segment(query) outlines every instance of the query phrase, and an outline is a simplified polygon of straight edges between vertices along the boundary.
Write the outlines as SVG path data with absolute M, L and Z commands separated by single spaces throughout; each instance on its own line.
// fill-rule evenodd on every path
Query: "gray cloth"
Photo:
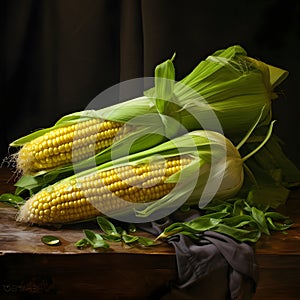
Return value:
M 178 281 L 175 285 L 179 288 L 185 288 L 219 270 L 220 272 L 227 268 L 228 270 L 226 281 L 228 280 L 228 295 L 226 299 L 251 299 L 254 294 L 258 278 L 258 267 L 255 261 L 254 253 L 251 247 L 245 243 L 239 243 L 228 237 L 222 234 L 210 231 L 207 231 L 200 235 L 197 243 L 193 242 L 189 237 L 179 234 L 172 237 L 168 242 L 175 247 L 178 272 Z M 210 288 L 218 288 L 218 286 L 212 286 Z
M 206 299 L 222 299 L 243 300 L 250 299 L 254 296 L 256 287 L 258 280 L 258 266 L 255 260 L 255 255 L 251 246 L 245 243 L 238 242 L 229 237 L 219 233 L 211 231 L 207 231 L 199 235 L 199 240 L 195 242 L 185 235 L 177 234 L 169 238 L 168 242 L 175 248 L 178 273 L 178 279 L 170 284 L 151 298 L 167 300 L 168 299 L 176 300 L 205 298 Z M 199 215 L 197 211 L 191 210 L 188 215 L 179 213 L 171 218 L 167 217 L 159 221 L 140 225 L 140 228 L 157 236 L 163 229 L 175 221 L 184 221 L 183 215 L 186 221 Z

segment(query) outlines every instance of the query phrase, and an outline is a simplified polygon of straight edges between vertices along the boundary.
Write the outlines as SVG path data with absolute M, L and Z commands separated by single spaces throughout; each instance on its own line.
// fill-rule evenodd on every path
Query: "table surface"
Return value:
M 127 264 L 131 264 L 133 258 L 136 262 L 142 266 L 135 266 L 141 271 L 144 264 L 149 267 L 149 272 L 147 276 L 156 277 L 148 279 L 147 284 L 151 281 L 156 282 L 161 275 L 160 282 L 171 276 L 176 276 L 176 272 L 175 255 L 173 247 L 164 242 L 154 247 L 125 247 L 119 243 L 110 243 L 110 250 L 105 250 L 101 249 L 97 251 L 90 248 L 82 249 L 77 249 L 73 244 L 84 237 L 83 229 L 93 229 L 97 230 L 100 228 L 94 223 L 88 223 L 66 226 L 59 228 L 47 228 L 20 224 L 15 221 L 17 210 L 5 204 L 0 204 L 0 256 L 9 258 L 13 261 L 12 255 L 22 255 L 43 254 L 47 256 L 59 257 L 67 255 L 74 258 L 83 254 L 96 255 L 101 255 L 103 253 L 111 253 L 115 260 L 110 260 L 110 264 L 119 260 L 123 262 L 130 258 Z M 269 236 L 264 236 L 256 243 L 255 248 L 257 259 L 261 270 L 260 283 L 258 291 L 254 299 L 269 299 L 270 293 L 274 293 L 273 299 L 294 299 L 298 299 L 297 287 L 300 282 L 300 189 L 292 191 L 285 206 L 280 208 L 280 212 L 290 217 L 294 222 L 293 226 L 287 230 L 287 234 L 280 232 L 274 232 Z M 15 176 L 11 169 L 0 168 L 0 193 L 13 192 L 14 190 L 13 184 Z M 41 242 L 41 237 L 45 235 L 54 235 L 61 240 L 61 245 L 55 247 L 46 245 Z M 147 233 L 143 232 L 137 232 L 136 234 L 145 236 L 153 239 L 154 237 Z M 132 275 L 136 271 L 132 269 Z M 117 276 L 113 272 L 112 277 Z M 90 262 L 94 265 L 94 260 Z M 132 295 L 130 299 L 135 299 Z M 103 268 L 103 265 L 98 267 Z M 150 264 L 157 264 L 154 266 Z
M 46 228 L 17 223 L 15 220 L 17 210 L 5 204 L 0 204 L 0 220 L 1 224 L 0 239 L 0 253 L 16 252 L 27 253 L 58 253 L 73 254 L 87 252 L 91 252 L 91 249 L 77 249 L 74 245 L 75 242 L 83 238 L 83 229 L 93 229 L 97 230 L 98 227 L 91 223 L 86 223 L 67 226 L 60 228 Z M 294 222 L 293 226 L 284 234 L 281 232 L 274 232 L 269 236 L 263 236 L 255 245 L 257 255 L 263 254 L 300 255 L 300 190 L 291 191 L 290 196 L 285 206 L 280 208 L 280 212 L 291 217 Z M 153 247 L 149 247 L 140 249 L 136 248 L 125 248 L 119 243 L 111 243 L 111 250 L 120 253 L 128 253 L 167 254 L 174 254 L 174 249 L 162 241 L 160 245 Z M 4 168 L 0 168 L 0 194 L 14 191 L 13 183 L 15 174 L 11 170 Z M 62 242 L 60 246 L 52 247 L 46 245 L 41 242 L 41 236 L 52 234 L 60 238 Z M 151 235 L 143 232 L 137 232 L 137 234 L 153 238 Z

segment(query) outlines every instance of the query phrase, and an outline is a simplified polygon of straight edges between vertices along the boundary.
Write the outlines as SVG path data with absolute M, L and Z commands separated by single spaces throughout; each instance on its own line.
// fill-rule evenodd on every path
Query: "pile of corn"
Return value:
M 276 151 L 273 145 L 276 139 L 270 129 L 272 125 L 272 100 L 277 97 L 275 89 L 287 76 L 288 72 L 249 57 L 241 46 L 233 46 L 226 49 L 217 51 L 199 63 L 193 71 L 179 82 L 175 82 L 174 57 L 157 66 L 155 70 L 155 86 L 140 97 L 97 110 L 88 110 L 65 115 L 52 127 L 36 131 L 13 142 L 11 146 L 21 148 L 15 155 L 16 165 L 22 176 L 16 184 L 16 195 L 27 195 L 27 200 L 20 210 L 17 220 L 34 224 L 59 224 L 86 220 L 104 214 L 124 220 L 143 222 L 165 216 L 185 203 L 202 207 L 215 198 L 228 199 L 244 191 L 249 185 L 263 186 L 266 177 L 274 182 L 274 187 L 286 189 L 300 181 L 300 173 L 276 145 Z M 282 182 L 273 176 L 274 169 L 282 171 Z M 283 157 L 281 165 L 275 165 L 276 156 Z M 267 150 L 263 159 L 259 159 L 262 148 Z M 253 168 L 246 166 L 246 159 Z M 219 122 L 211 122 L 213 117 Z M 241 157 L 242 145 L 244 158 Z M 273 157 L 266 155 L 271 152 Z

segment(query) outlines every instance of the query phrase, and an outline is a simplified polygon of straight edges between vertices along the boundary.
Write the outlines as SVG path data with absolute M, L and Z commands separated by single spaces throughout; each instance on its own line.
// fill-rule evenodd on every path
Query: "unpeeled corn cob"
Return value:
M 123 139 L 133 130 L 134 125 L 128 124 L 128 121 L 140 114 L 142 115 L 149 112 L 153 106 L 153 102 L 143 97 L 117 104 L 97 110 L 88 110 L 72 113 L 64 116 L 60 119 L 51 127 L 38 130 L 16 140 L 9 145 L 12 147 L 19 147 L 20 149 L 14 156 L 17 168 L 23 175 L 39 176 L 45 173 L 81 162 L 100 153 L 104 150 L 109 148 L 112 144 Z
M 18 221 L 36 224 L 44 224 L 65 223 L 81 221 L 103 214 L 114 215 L 121 215 L 131 210 L 140 222 L 144 222 L 155 213 L 166 212 L 176 209 L 185 202 L 195 205 L 204 202 L 203 206 L 214 198 L 226 199 L 235 195 L 240 189 L 243 183 L 243 161 L 236 147 L 220 133 L 209 131 L 199 130 L 181 136 L 168 141 L 150 149 L 129 155 L 73 175 L 43 189 L 34 195 L 21 207 L 18 217 Z M 205 188 L 209 180 L 213 185 L 205 192 Z M 141 207 L 141 203 L 147 204 Z
M 17 154 L 17 168 L 22 170 L 25 174 L 29 174 L 41 171 L 47 171 L 72 162 L 75 163 L 98 153 L 111 145 L 123 126 L 123 123 L 99 119 L 96 118 L 74 124 L 61 127 L 54 129 L 35 139 L 25 144 Z
M 165 160 L 164 165 L 160 163 L 154 164 L 144 164 L 136 166 L 127 165 L 109 169 L 96 171 L 88 175 L 59 183 L 45 189 L 34 195 L 22 208 L 18 217 L 18 221 L 39 224 L 66 223 L 93 218 L 103 213 L 112 213 L 126 208 L 132 203 L 143 203 L 160 199 L 169 193 L 175 185 L 175 183 L 168 183 L 164 181 L 173 174 L 181 170 L 182 167 L 190 163 L 191 158 L 174 157 Z

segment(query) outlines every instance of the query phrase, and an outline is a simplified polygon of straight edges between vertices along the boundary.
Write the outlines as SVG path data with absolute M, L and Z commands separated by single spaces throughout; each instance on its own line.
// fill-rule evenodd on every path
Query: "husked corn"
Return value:
M 99 170 L 87 175 L 78 177 L 70 180 L 64 180 L 42 190 L 30 198 L 20 210 L 18 217 L 18 221 L 36 224 L 41 224 L 68 223 L 93 218 L 104 213 L 117 211 L 125 208 L 134 203 L 144 203 L 157 200 L 168 194 L 174 187 L 176 183 L 166 183 L 165 180 L 171 175 L 176 173 L 191 162 L 191 157 L 181 157 L 166 158 L 163 163 L 153 162 L 151 164 L 133 165 L 124 165 L 105 170 Z

